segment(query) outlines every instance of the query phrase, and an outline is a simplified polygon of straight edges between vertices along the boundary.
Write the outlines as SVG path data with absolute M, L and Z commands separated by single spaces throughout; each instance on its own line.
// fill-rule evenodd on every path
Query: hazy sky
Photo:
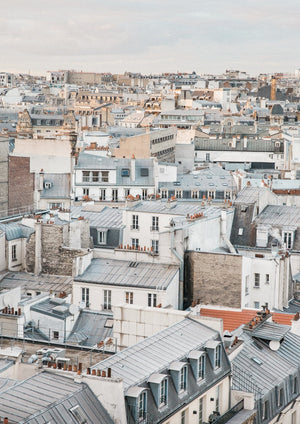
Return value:
M 296 68 L 300 68 L 300 4 L 298 0 L 112 0 L 10 0 L 1 2 L 0 27 L 0 71 L 44 73 L 48 70 L 67 69 L 121 73 L 127 70 L 135 72 L 190 71 L 219 73 L 229 68 L 242 70 L 252 73 L 282 71 L 293 72 Z

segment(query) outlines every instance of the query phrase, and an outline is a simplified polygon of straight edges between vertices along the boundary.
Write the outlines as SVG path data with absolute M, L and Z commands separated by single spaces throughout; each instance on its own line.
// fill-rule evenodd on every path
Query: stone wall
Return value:
M 185 256 L 185 270 L 184 293 L 184 307 L 189 307 L 193 300 L 197 302 L 199 300 L 201 304 L 207 304 L 224 306 L 237 308 L 241 308 L 242 280 L 242 256 L 238 255 L 213 253 L 197 252 L 187 252 Z
M 9 175 L 8 179 L 9 185 L 9 210 L 17 210 L 30 207 L 28 208 L 32 209 L 34 201 L 34 173 L 30 173 L 30 157 L 9 156 Z
M 67 248 L 64 243 L 68 229 L 68 225 L 42 224 L 41 236 L 42 240 L 41 257 L 41 271 L 46 274 L 63 275 L 74 275 L 75 270 L 74 257 L 81 256 L 88 254 L 86 250 Z M 27 272 L 35 272 L 35 239 L 36 235 L 34 232 L 31 236 L 27 244 L 26 251 L 26 268 Z

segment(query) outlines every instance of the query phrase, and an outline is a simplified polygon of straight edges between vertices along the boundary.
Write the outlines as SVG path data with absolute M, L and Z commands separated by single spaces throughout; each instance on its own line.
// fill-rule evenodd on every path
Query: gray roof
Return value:
M 80 314 L 74 326 L 72 331 L 67 340 L 68 343 L 74 343 L 79 344 L 85 346 L 94 346 L 107 338 L 111 338 L 113 335 L 113 327 L 109 325 L 107 327 L 107 320 L 113 320 L 113 315 L 110 313 L 100 313 L 95 311 L 83 310 Z
M 131 386 L 137 385 L 141 383 L 154 373 L 159 373 L 169 366 L 173 362 L 186 358 L 189 351 L 204 347 L 207 341 L 211 339 L 219 339 L 218 332 L 190 318 L 187 318 L 138 343 L 95 365 L 93 368 L 103 370 L 111 367 L 112 377 L 118 377 L 123 379 L 124 387 L 125 392 Z
M 70 304 L 69 303 L 65 303 L 65 300 L 60 298 L 51 298 L 35 304 L 30 307 L 31 310 L 60 320 L 64 320 L 67 317 L 71 315 L 69 311 Z
M 190 174 L 186 174 L 179 176 L 176 182 L 162 182 L 158 184 L 160 188 L 176 189 L 189 190 L 218 190 L 216 191 L 232 190 L 236 189 L 236 185 L 232 176 L 229 172 L 224 170 L 219 166 L 210 166 L 212 167 L 197 171 Z
M 35 230 L 18 222 L 12 222 L 10 223 L 0 224 L 0 230 L 1 230 L 6 233 L 6 238 L 8 241 L 15 240 L 21 238 L 28 238 L 31 234 L 35 232 Z
M 46 189 L 44 184 L 44 186 L 43 190 L 41 194 L 41 198 L 70 198 L 70 174 L 66 173 L 62 174 L 45 174 L 44 177 L 44 183 L 45 183 L 48 182 L 52 183 L 50 188 Z
M 82 216 L 86 219 L 88 219 L 90 227 L 113 228 L 122 228 L 122 210 L 113 208 L 105 207 L 99 212 L 87 211 L 84 207 L 80 206 L 72 206 L 71 217 L 74 218 L 78 218 Z
M 81 281 L 89 283 L 94 283 L 115 286 L 125 286 L 154 289 L 166 290 L 178 271 L 179 267 L 174 265 L 135 262 L 133 267 L 133 261 L 125 261 L 106 259 L 96 259 L 93 259 L 91 263 L 84 273 L 74 279 L 74 281 Z
M 49 422 L 59 424 L 78 424 L 78 422 L 70 411 L 71 408 L 79 405 L 83 413 L 86 418 L 86 422 L 90 424 L 112 424 L 113 422 L 99 401 L 88 386 L 82 383 L 75 383 L 72 379 L 45 371 L 15 385 L 0 393 L 0 417 L 9 417 L 10 424 L 21 423 L 40 424 Z
M 255 222 L 258 225 L 269 225 L 283 227 L 300 227 L 300 207 L 292 206 L 282 206 L 268 205 L 260 214 L 260 215 L 256 217 Z
M 268 188 L 264 187 L 257 187 L 245 186 L 239 193 L 237 197 L 234 202 L 236 204 L 241 204 L 245 203 L 248 204 L 252 204 L 257 202 L 260 196 L 263 197 L 266 193 L 271 191 Z M 273 194 L 274 198 L 276 198 L 276 194 Z
M 299 385 L 297 383 L 296 394 L 291 389 L 291 382 L 295 376 L 299 381 L 300 367 L 300 337 L 290 331 L 288 326 L 267 322 L 263 322 L 256 331 L 244 330 L 240 336 L 243 341 L 242 349 L 232 361 L 233 367 L 233 390 L 252 391 L 255 395 L 255 400 L 264 399 L 268 399 L 270 407 L 270 414 L 269 419 L 276 415 L 288 404 L 300 394 Z M 280 388 L 284 388 L 284 404 L 279 408 L 276 393 Z M 279 344 L 278 350 L 271 350 L 269 346 L 269 340 L 276 340 Z M 258 423 L 262 422 L 259 407 L 257 421 Z
M 195 203 L 180 201 L 175 201 L 171 203 L 164 201 L 154 200 L 156 201 L 143 201 L 136 204 L 131 207 L 132 212 L 136 212 L 159 213 L 171 215 L 176 215 L 186 217 L 187 214 L 191 214 L 190 215 L 198 213 L 203 212 L 205 216 L 216 216 L 220 215 L 220 208 L 212 206 L 202 206 L 199 204 L 199 200 L 196 199 Z
M 0 280 L 0 290 L 13 288 L 21 286 L 22 290 L 34 290 L 42 292 L 50 292 L 51 289 L 53 293 L 54 292 L 66 292 L 67 294 L 71 293 L 72 289 L 72 277 L 68 276 L 64 276 L 48 275 L 45 274 L 37 276 L 33 274 L 22 272 L 11 272 L 6 274 L 2 280 Z

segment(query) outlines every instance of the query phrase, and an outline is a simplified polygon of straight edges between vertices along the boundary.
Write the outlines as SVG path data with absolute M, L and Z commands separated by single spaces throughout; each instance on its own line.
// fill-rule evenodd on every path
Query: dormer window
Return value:
M 282 236 L 283 241 L 286 246 L 287 249 L 291 249 L 293 246 L 293 232 L 291 231 L 283 231 Z
M 146 418 L 147 406 L 147 396 L 145 391 L 139 395 L 138 399 L 137 418 L 139 422 L 144 420 Z
M 204 378 L 205 372 L 205 356 L 203 355 L 201 355 L 198 361 L 198 371 L 197 375 L 199 380 Z
M 132 386 L 127 390 L 126 394 L 128 405 L 135 422 L 141 422 L 145 420 L 146 419 L 147 411 L 147 393 L 145 388 L 137 386 Z
M 187 366 L 183 366 L 181 370 L 180 371 L 179 387 L 179 391 L 186 391 L 187 385 Z
M 215 363 L 214 365 L 215 369 L 220 368 L 221 362 L 221 344 L 220 344 L 216 347 L 215 352 Z
M 148 380 L 155 402 L 158 408 L 164 407 L 168 402 L 168 375 L 164 374 L 155 373 L 150 376 Z
M 169 368 L 171 376 L 178 393 L 185 392 L 187 389 L 187 382 L 188 370 L 187 363 L 185 362 L 180 361 L 176 361 L 171 364 Z

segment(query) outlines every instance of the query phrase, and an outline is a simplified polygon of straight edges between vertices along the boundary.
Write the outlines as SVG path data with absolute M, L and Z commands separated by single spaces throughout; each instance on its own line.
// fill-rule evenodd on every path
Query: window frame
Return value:
M 111 305 L 112 291 L 108 289 L 104 289 L 103 292 L 103 310 L 111 310 Z
M 183 365 L 179 372 L 179 379 L 178 383 L 179 393 L 181 392 L 185 392 L 187 389 L 187 365 Z

